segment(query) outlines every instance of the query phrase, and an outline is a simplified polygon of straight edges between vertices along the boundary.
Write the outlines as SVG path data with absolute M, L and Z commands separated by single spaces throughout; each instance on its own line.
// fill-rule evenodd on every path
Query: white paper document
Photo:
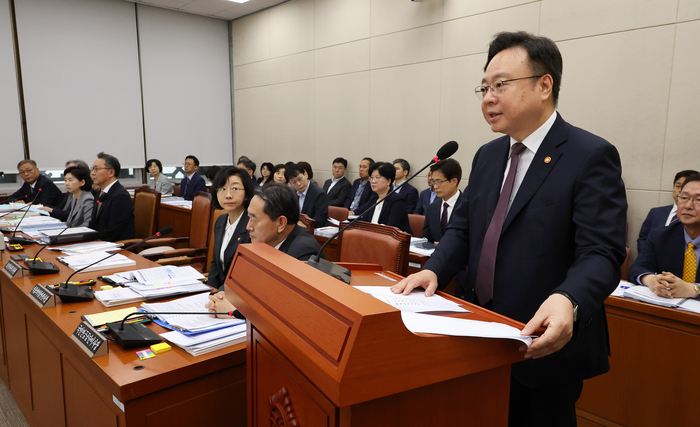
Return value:
M 238 319 L 223 319 L 217 318 L 210 314 L 205 306 L 209 298 L 209 292 L 204 293 L 182 298 L 168 302 L 158 303 L 142 304 L 142 308 L 147 312 L 195 312 L 202 313 L 202 315 L 159 314 L 153 315 L 177 329 L 186 331 L 197 332 L 215 328 L 219 328 L 228 324 L 232 325 L 241 324 L 242 320 Z
M 635 284 L 629 282 L 624 280 L 621 280 L 618 286 L 611 294 L 611 296 L 615 296 L 622 297 L 625 290 L 630 289 L 630 288 L 635 286 Z
M 626 298 L 633 299 L 661 306 L 672 308 L 677 308 L 682 310 L 700 313 L 700 301 L 692 298 L 668 298 L 660 297 L 657 295 L 646 286 L 638 285 L 633 285 L 629 288 L 624 290 L 623 295 Z
M 516 328 L 505 324 L 439 316 L 407 312 L 402 310 L 401 316 L 405 326 L 413 333 L 425 333 L 456 336 L 511 339 L 521 341 L 529 347 L 532 342 L 532 336 L 521 336 L 520 331 Z
M 424 291 L 415 291 L 406 296 L 399 294 L 394 294 L 389 287 L 371 286 L 355 286 L 355 288 L 368 294 L 402 311 L 411 312 L 459 312 L 466 313 L 470 312 L 458 304 L 442 297 L 438 295 L 434 295 L 430 297 L 426 297 Z
M 183 281 L 189 283 L 199 280 L 204 279 L 204 276 L 191 266 L 184 266 L 180 267 L 174 266 L 165 266 L 139 270 L 133 272 L 136 280 L 140 283 L 146 285 L 163 285 L 182 284 Z

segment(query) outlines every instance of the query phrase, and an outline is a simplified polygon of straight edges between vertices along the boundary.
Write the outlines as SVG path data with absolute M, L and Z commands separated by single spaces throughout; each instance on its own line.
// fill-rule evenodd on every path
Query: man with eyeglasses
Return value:
M 562 57 L 555 43 L 548 38 L 517 32 L 497 34 L 490 45 L 482 83 L 475 89 L 485 119 L 493 131 L 506 135 L 481 147 L 474 156 L 468 185 L 437 248 L 421 272 L 408 277 L 392 287 L 395 292 L 407 293 L 417 287 L 425 288 L 426 296 L 432 294 L 468 265 L 467 286 L 474 291 L 479 305 L 527 324 L 520 334 L 531 335 L 541 326 L 547 329 L 527 347 L 522 345 L 524 360 L 512 365 L 509 406 L 510 426 L 576 426 L 575 403 L 582 392 L 583 380 L 609 371 L 607 329 L 603 302 L 619 283 L 621 265 L 626 257 L 625 230 L 627 204 L 619 155 L 615 147 L 601 138 L 567 123 L 556 110 L 562 71 Z
M 36 163 L 34 160 L 26 159 L 18 163 L 17 168 L 20 176 L 24 182 L 20 189 L 8 197 L 7 202 L 28 203 L 41 204 L 52 208 L 58 206 L 61 202 L 63 198 L 63 194 L 53 182 L 48 177 L 41 175 Z
M 700 256 L 700 174 L 694 174 L 686 177 L 677 197 L 677 213 L 678 221 L 665 227 L 655 229 L 651 231 L 646 242 L 629 271 L 629 281 L 641 285 L 647 286 L 658 296 L 666 298 L 700 298 L 700 277 L 698 277 L 698 260 Z
M 95 198 L 95 205 L 92 211 L 92 217 L 89 227 L 97 231 L 99 240 L 114 242 L 134 238 L 135 234 L 134 215 L 134 207 L 131 197 L 118 180 L 119 173 L 121 169 L 120 163 L 116 157 L 100 152 L 93 164 L 91 176 L 94 182 L 100 189 Z
M 352 189 L 352 185 L 345 176 L 347 165 L 347 160 L 339 156 L 338 158 L 334 159 L 332 165 L 332 172 L 333 178 L 326 180 L 323 186 L 323 189 L 327 194 L 329 206 L 343 207 Z
M 198 159 L 192 155 L 190 155 L 185 158 L 183 165 L 186 176 L 182 180 L 180 184 L 180 189 L 179 196 L 186 200 L 193 200 L 194 196 L 199 192 L 206 192 L 206 184 L 204 180 L 200 175 L 196 173 L 200 163 Z
M 285 177 L 289 183 L 296 192 L 299 199 L 299 209 L 301 213 L 306 215 L 315 220 L 315 227 L 324 227 L 328 225 L 328 200 L 325 192 L 320 188 L 309 181 L 307 173 L 302 166 L 295 164 L 290 164 L 285 171 Z
M 651 209 L 642 225 L 637 242 L 638 253 L 642 253 L 642 247 L 647 239 L 649 234 L 653 229 L 665 227 L 678 221 L 676 201 L 686 178 L 691 175 L 699 173 L 694 170 L 684 170 L 679 172 L 675 175 L 673 183 L 672 198 L 674 203 L 671 205 L 653 208 Z

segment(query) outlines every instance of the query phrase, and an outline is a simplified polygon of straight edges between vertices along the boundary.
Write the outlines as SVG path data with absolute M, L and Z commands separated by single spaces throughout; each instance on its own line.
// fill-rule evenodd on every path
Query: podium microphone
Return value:
M 31 274 L 38 275 L 58 273 L 61 270 L 54 263 L 38 261 L 37 259 L 40 252 L 44 250 L 48 245 L 55 243 L 60 235 L 64 233 L 69 228 L 66 227 L 57 235 L 52 238 L 34 255 L 33 260 L 25 260 L 29 268 Z
M 320 255 L 328 244 L 346 229 L 364 215 L 383 201 L 387 197 L 393 193 L 403 185 L 411 180 L 427 168 L 437 162 L 451 157 L 459 148 L 457 141 L 449 141 L 442 146 L 430 162 L 410 177 L 405 181 L 388 192 L 386 196 L 375 203 L 342 228 L 326 241 L 317 254 L 311 257 L 307 262 L 307 264 L 348 284 L 350 283 L 351 277 L 351 273 L 349 269 L 337 265 L 327 260 L 320 258 Z
M 71 278 L 76 274 L 117 254 L 133 248 L 145 242 L 154 238 L 170 234 L 174 230 L 172 226 L 167 226 L 162 229 L 153 235 L 120 250 L 112 253 L 105 257 L 82 268 L 77 270 L 69 276 L 67 280 L 61 283 L 58 292 L 59 297 L 63 303 L 76 302 L 82 302 L 91 301 L 94 297 L 94 292 L 91 285 L 75 285 L 69 284 Z
M 33 240 L 20 237 L 16 237 L 16 233 L 21 223 L 26 216 L 29 210 L 28 207 L 24 214 L 18 223 L 11 237 L 8 238 L 8 242 L 11 244 L 30 244 L 37 243 Z M 36 194 L 30 203 L 32 205 L 42 191 L 39 187 Z M 25 198 L 27 197 L 25 194 Z
M 124 317 L 121 322 L 107 323 L 109 330 L 114 337 L 116 343 L 125 350 L 134 348 L 145 347 L 162 342 L 160 336 L 143 324 L 125 324 L 126 320 L 133 316 L 150 316 L 156 314 L 198 315 L 228 315 L 233 317 L 234 311 L 224 313 L 183 312 L 133 312 Z

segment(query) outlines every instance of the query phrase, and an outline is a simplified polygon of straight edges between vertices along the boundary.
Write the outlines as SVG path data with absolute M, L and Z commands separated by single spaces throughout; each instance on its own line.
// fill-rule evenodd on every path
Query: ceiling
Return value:
M 221 19 L 232 20 L 285 2 L 289 0 L 250 0 L 245 3 L 237 3 L 227 0 L 124 0 L 130 2 L 175 10 L 200 15 L 218 18 Z

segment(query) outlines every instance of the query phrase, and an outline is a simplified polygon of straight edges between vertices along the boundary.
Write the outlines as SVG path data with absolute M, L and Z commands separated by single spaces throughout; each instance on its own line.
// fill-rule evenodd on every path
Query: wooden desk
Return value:
M 110 343 L 109 354 L 91 360 L 70 338 L 82 315 L 109 310 L 96 300 L 85 303 L 58 304 L 53 308 L 40 309 L 27 295 L 36 283 L 52 284 L 66 278 L 73 271 L 57 262 L 61 270 L 60 274 L 32 277 L 28 273 L 22 278 L 12 280 L 4 273 L 0 273 L 0 331 L 2 335 L 0 375 L 12 393 L 29 424 L 33 426 L 125 426 L 246 425 L 246 345 L 241 344 L 197 357 L 192 356 L 176 347 L 151 359 L 140 361 L 133 350 L 125 351 Z M 120 270 L 104 270 L 99 272 L 77 274 L 76 279 L 88 279 Z M 128 269 L 146 268 L 155 264 L 131 254 L 138 264 Z M 55 255 L 48 250 L 40 254 L 45 261 L 52 261 Z M 2 266 L 6 264 L 12 254 L 2 251 Z M 39 250 L 37 244 L 25 249 L 28 256 Z M 166 330 L 153 324 L 153 329 L 160 333 Z
M 700 370 L 698 366 L 700 359 L 700 315 L 616 297 L 610 297 L 605 301 L 610 335 L 611 355 L 610 359 L 611 369 L 607 374 L 585 381 L 582 395 L 577 405 L 580 426 L 698 426 L 697 413 L 695 407 L 700 398 Z
M 159 226 L 162 228 L 167 226 L 171 226 L 175 229 L 168 237 L 189 237 L 191 220 L 192 214 L 190 209 L 183 207 L 170 205 L 162 203 L 161 202 L 159 216 Z

